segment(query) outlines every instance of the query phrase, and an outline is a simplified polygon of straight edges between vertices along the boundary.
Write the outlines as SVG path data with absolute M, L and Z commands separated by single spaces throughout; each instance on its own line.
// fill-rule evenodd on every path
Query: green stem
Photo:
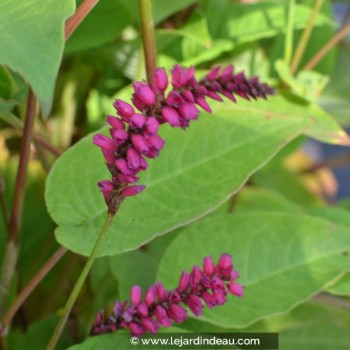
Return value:
M 32 90 L 30 89 L 27 103 L 27 107 L 23 134 L 20 151 L 19 162 L 16 179 L 14 196 L 11 215 L 9 220 L 8 229 L 8 237 L 3 260 L 0 283 L 0 315 L 4 312 L 7 301 L 7 297 L 15 271 L 18 257 L 18 248 L 20 236 L 20 223 L 22 214 L 24 199 L 26 179 L 27 169 L 29 161 L 30 149 L 35 118 L 36 100 Z
M 46 349 L 51 350 L 55 349 L 56 346 L 64 327 L 66 323 L 72 308 L 77 298 L 84 283 L 91 268 L 96 257 L 98 251 L 105 238 L 107 232 L 112 222 L 114 215 L 108 213 L 106 220 L 97 240 L 87 261 L 73 289 L 65 306 L 63 313 L 52 337 Z
M 313 27 L 315 19 L 319 12 L 323 2 L 323 0 L 315 0 L 315 1 L 312 12 L 308 20 L 307 26 L 305 28 L 300 39 L 293 58 L 291 66 L 291 73 L 294 75 L 296 72 L 300 63 L 302 57 L 304 53 L 306 46 L 309 41 Z
M 147 79 L 148 83 L 153 83 L 154 72 L 156 67 L 157 57 L 156 45 L 154 27 L 152 8 L 151 0 L 139 0 L 139 5 L 141 17 L 142 33 L 143 46 L 146 66 Z
M 295 4 L 295 0 L 289 0 L 288 6 L 287 9 L 287 24 L 285 41 L 284 54 L 284 59 L 285 63 L 289 66 L 291 60 L 293 48 L 293 42 L 294 26 L 293 28 L 294 22 Z

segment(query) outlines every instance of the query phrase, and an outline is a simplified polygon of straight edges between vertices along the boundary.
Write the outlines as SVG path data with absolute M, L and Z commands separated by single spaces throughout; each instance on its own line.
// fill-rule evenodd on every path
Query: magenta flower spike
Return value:
M 201 109 L 211 114 L 211 109 L 207 99 L 222 101 L 223 96 L 237 103 L 235 95 L 247 99 L 265 98 L 275 93 L 273 88 L 264 83 L 260 83 L 257 77 L 249 79 L 242 72 L 234 75 L 234 66 L 229 66 L 223 69 L 219 65 L 212 68 L 207 75 L 200 80 L 196 80 L 194 67 L 186 68 L 176 65 L 171 71 L 171 86 L 169 90 L 169 81 L 166 72 L 163 68 L 156 68 L 154 75 L 154 84 L 139 82 L 134 83 L 134 92 L 131 99 L 133 105 L 119 99 L 112 103 L 119 117 L 108 115 L 106 119 L 111 128 L 110 133 L 111 137 L 100 134 L 93 136 L 93 143 L 101 148 L 108 169 L 112 177 L 108 190 L 100 185 L 109 213 L 115 214 L 121 204 L 125 198 L 140 193 L 145 187 L 134 183 L 138 181 L 137 173 L 148 168 L 148 164 L 145 158 L 156 158 L 166 143 L 158 134 L 160 124 L 168 123 L 172 127 L 188 128 L 190 122 L 197 119 Z M 151 323 L 146 323 L 153 329 Z
M 105 320 L 102 312 L 98 313 L 90 331 L 90 335 L 96 335 L 113 332 L 122 329 L 129 329 L 132 335 L 140 337 L 146 332 L 156 333 L 161 326 L 166 327 L 170 327 L 173 323 L 181 323 L 188 318 L 188 313 L 186 307 L 197 317 L 201 315 L 205 304 L 210 309 L 216 306 L 223 305 L 227 300 L 227 295 L 231 294 L 240 298 L 243 294 L 243 287 L 235 281 L 238 276 L 237 271 L 233 270 L 232 261 L 230 254 L 222 254 L 217 265 L 214 264 L 211 257 L 205 257 L 203 261 L 203 271 L 196 265 L 192 270 L 190 274 L 182 273 L 178 287 L 169 291 L 165 289 L 162 283 L 158 282 L 147 289 L 144 299 L 142 299 L 141 287 L 137 286 L 132 287 L 131 292 L 131 303 L 115 301 L 114 312 Z

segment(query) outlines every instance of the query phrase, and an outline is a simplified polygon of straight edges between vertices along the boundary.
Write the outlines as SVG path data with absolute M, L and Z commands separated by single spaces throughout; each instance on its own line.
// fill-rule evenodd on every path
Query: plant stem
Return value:
M 154 73 L 157 63 L 157 57 L 155 35 L 151 0 L 139 0 L 139 5 L 141 17 L 142 33 L 143 46 L 146 65 L 147 80 L 149 84 L 153 82 Z
M 350 22 L 349 22 L 340 29 L 331 40 L 326 43 L 312 58 L 304 67 L 303 70 L 310 70 L 314 68 L 323 58 L 331 49 L 343 39 L 350 30 Z
M 67 251 L 67 249 L 61 246 L 50 258 L 42 267 L 39 271 L 27 284 L 17 296 L 16 298 L 9 308 L 4 317 L 3 320 L 4 333 L 6 334 L 6 329 L 15 315 L 18 310 L 32 292 L 36 287 L 44 278 L 64 255 Z
M 30 149 L 35 116 L 36 100 L 32 90 L 30 89 L 27 103 L 27 107 L 23 135 L 20 151 L 19 162 L 15 186 L 15 190 L 12 209 L 8 227 L 8 238 L 5 250 L 1 274 L 0 285 L 0 314 L 2 314 L 5 308 L 7 297 L 11 284 L 17 262 L 18 254 L 18 247 L 20 235 L 20 223 L 24 200 L 26 177 L 27 169 L 29 161 Z
M 67 40 L 74 31 L 89 13 L 97 4 L 100 0 L 84 0 L 73 15 L 73 16 L 69 18 L 66 22 L 65 27 L 65 40 Z
M 308 20 L 308 22 L 302 34 L 297 47 L 292 61 L 291 68 L 291 73 L 294 75 L 296 72 L 299 65 L 307 44 L 310 38 L 311 33 L 313 28 L 314 22 L 319 11 L 323 3 L 323 0 L 315 0 L 315 1 L 312 12 Z
M 284 60 L 289 67 L 291 59 L 292 55 L 293 47 L 294 21 L 295 5 L 295 0 L 289 0 L 289 2 L 287 6 L 287 24 L 285 40 L 284 55 Z
M 65 325 L 72 308 L 79 294 L 82 287 L 91 268 L 96 257 L 98 251 L 105 238 L 107 232 L 112 222 L 114 215 L 112 214 L 108 214 L 102 229 L 100 232 L 96 242 L 88 259 L 74 287 L 69 297 L 64 309 L 63 313 L 52 337 L 46 349 L 51 350 L 55 349 L 57 343 Z

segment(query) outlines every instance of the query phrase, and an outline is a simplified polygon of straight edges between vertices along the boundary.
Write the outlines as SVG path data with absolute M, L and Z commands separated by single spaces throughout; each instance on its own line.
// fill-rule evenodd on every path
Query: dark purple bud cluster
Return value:
M 238 272 L 233 269 L 231 255 L 227 254 L 222 254 L 217 265 L 214 265 L 211 257 L 204 258 L 203 263 L 203 269 L 195 265 L 189 275 L 183 270 L 177 289 L 169 291 L 164 288 L 163 284 L 159 282 L 149 287 L 146 292 L 144 299 L 142 299 L 142 292 L 139 286 L 132 287 L 131 292 L 131 303 L 115 301 L 113 314 L 105 320 L 103 312 L 99 312 L 92 327 L 90 334 L 95 335 L 113 332 L 119 329 L 129 329 L 132 335 L 137 336 L 141 336 L 146 332 L 156 333 L 160 326 L 169 327 L 173 322 L 180 323 L 187 319 L 188 315 L 184 306 L 187 306 L 195 316 L 201 316 L 204 304 L 209 308 L 216 306 L 222 305 L 227 301 L 226 297 L 228 293 L 239 297 L 243 295 L 243 287 L 235 281 L 239 276 Z
M 103 194 L 110 213 L 115 213 L 125 197 L 134 195 L 142 191 L 146 186 L 134 185 L 139 179 L 137 175 L 141 170 L 147 169 L 148 164 L 145 158 L 154 158 L 158 156 L 160 151 L 164 146 L 165 142 L 158 134 L 160 124 L 167 123 L 174 127 L 185 128 L 189 126 L 190 121 L 197 119 L 199 114 L 198 106 L 210 113 L 210 107 L 206 100 L 206 96 L 222 102 L 221 94 L 236 103 L 235 95 L 248 99 L 265 98 L 269 95 L 274 94 L 275 90 L 255 77 L 249 79 L 242 73 L 234 74 L 232 65 L 222 70 L 220 66 L 214 67 L 202 80 L 196 81 L 194 66 L 186 69 L 176 64 L 171 71 L 171 80 L 172 88 L 166 95 L 165 91 L 168 87 L 168 78 L 164 69 L 159 68 L 155 71 L 153 84 L 147 84 L 143 82 L 137 82 L 133 85 L 134 91 L 132 98 L 133 106 L 121 100 L 115 100 L 114 106 L 119 117 L 107 116 L 107 121 L 110 126 L 110 137 L 100 134 L 94 135 L 93 142 L 101 148 L 108 168 L 112 175 L 112 179 L 99 181 L 98 185 Z

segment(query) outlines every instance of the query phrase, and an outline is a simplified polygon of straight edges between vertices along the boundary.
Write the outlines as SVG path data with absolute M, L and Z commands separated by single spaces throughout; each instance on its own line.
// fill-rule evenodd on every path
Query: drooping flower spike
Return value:
M 131 290 L 130 303 L 117 301 L 115 302 L 113 312 L 106 320 L 102 311 L 97 314 L 95 321 L 90 331 L 90 335 L 95 335 L 113 332 L 122 329 L 129 329 L 132 335 L 137 336 L 142 336 L 145 332 L 156 333 L 161 326 L 168 327 L 174 323 L 181 323 L 189 317 L 185 306 L 196 316 L 201 316 L 204 305 L 210 308 L 224 304 L 228 293 L 239 297 L 243 295 L 243 287 L 235 281 L 239 276 L 238 272 L 233 269 L 231 255 L 227 254 L 222 254 L 218 262 L 215 266 L 211 257 L 205 257 L 203 261 L 203 267 L 194 266 L 190 274 L 183 271 L 179 280 L 178 287 L 170 291 L 166 290 L 160 281 L 149 287 L 146 292 L 143 299 L 140 286 L 133 286 Z
M 112 176 L 111 180 L 101 180 L 98 185 L 104 196 L 109 212 L 115 214 L 125 197 L 136 195 L 146 187 L 134 184 L 139 180 L 137 174 L 148 167 L 147 158 L 151 159 L 157 157 L 166 142 L 158 135 L 159 125 L 167 123 L 174 127 L 187 128 L 191 122 L 199 117 L 199 107 L 210 113 L 211 109 L 206 99 L 207 97 L 218 101 L 223 101 L 221 94 L 236 103 L 235 94 L 245 99 L 265 98 L 275 93 L 275 90 L 255 77 L 248 79 L 242 72 L 235 75 L 233 66 L 229 66 L 222 70 L 220 66 L 214 67 L 205 77 L 198 81 L 196 80 L 194 67 L 184 68 L 176 64 L 171 71 L 171 83 L 172 87 L 169 92 L 165 93 L 169 85 L 167 73 L 161 68 L 156 69 L 153 84 L 147 84 L 143 82 L 137 82 L 133 85 L 134 91 L 132 98 L 133 106 L 121 100 L 116 100 L 113 105 L 119 117 L 109 115 L 106 119 L 110 127 L 110 137 L 100 134 L 94 135 L 93 142 L 101 148 L 108 168 Z

